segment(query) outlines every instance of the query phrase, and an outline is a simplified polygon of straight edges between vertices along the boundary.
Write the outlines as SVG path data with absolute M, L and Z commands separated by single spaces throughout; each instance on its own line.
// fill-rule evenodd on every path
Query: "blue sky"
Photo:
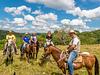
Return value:
M 13 30 L 17 32 L 47 32 L 49 30 L 53 31 L 57 29 L 63 29 L 67 30 L 71 28 L 76 30 L 83 31 L 91 30 L 100 29 L 100 0 L 0 0 L 0 29 L 7 30 Z

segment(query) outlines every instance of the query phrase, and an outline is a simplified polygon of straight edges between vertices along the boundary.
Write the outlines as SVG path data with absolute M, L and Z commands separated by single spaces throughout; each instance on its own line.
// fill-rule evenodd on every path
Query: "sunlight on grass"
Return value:
M 14 55 L 14 63 L 13 64 L 6 67 L 4 63 L 3 64 L 4 58 L 2 54 L 2 51 L 0 51 L 0 75 L 13 75 L 14 71 L 16 74 L 17 75 L 62 75 L 62 73 L 60 69 L 58 68 L 56 63 L 52 57 L 51 58 L 51 62 L 48 62 L 42 66 L 42 67 L 38 65 L 39 58 L 40 58 L 43 52 L 43 48 L 40 48 L 39 54 L 38 55 L 38 59 L 36 60 L 32 60 L 32 58 L 30 64 L 28 64 L 25 60 L 21 61 L 20 60 L 20 55 Z M 81 47 L 81 51 L 87 51 L 97 56 L 97 57 L 99 61 L 99 65 L 100 63 L 100 58 L 99 60 L 100 56 L 100 45 L 82 45 Z M 77 73 L 80 75 L 87 75 L 87 72 L 85 68 L 83 68 L 74 72 Z M 57 46 L 59 48 L 63 50 L 67 49 L 66 48 L 66 46 L 59 46 L 61 45 Z

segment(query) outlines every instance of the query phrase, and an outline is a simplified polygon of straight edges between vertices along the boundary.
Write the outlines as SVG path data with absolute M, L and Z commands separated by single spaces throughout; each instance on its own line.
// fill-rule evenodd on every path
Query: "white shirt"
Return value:
M 74 49 L 75 51 L 80 52 L 80 39 L 79 41 L 78 37 L 74 37 L 69 44 L 70 45 L 76 45 L 76 47 Z

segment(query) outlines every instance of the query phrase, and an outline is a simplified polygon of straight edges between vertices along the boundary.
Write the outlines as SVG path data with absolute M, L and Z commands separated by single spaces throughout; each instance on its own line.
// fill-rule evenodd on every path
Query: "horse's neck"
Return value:
M 54 47 L 52 49 L 52 55 L 56 62 L 57 61 L 61 58 L 60 57 L 61 51 L 58 49 Z

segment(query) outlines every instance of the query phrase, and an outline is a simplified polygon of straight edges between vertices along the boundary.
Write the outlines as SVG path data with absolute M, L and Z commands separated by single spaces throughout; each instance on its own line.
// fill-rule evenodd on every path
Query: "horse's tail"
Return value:
M 99 63 L 97 57 L 95 55 L 95 69 L 94 67 L 95 71 L 95 75 L 99 75 Z

